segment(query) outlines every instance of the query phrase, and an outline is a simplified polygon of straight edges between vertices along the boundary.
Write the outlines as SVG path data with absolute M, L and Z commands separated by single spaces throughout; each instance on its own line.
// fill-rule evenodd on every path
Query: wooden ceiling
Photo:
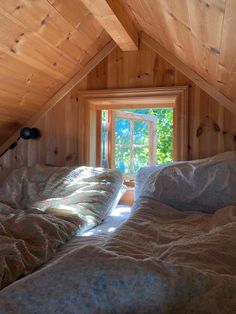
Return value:
M 109 36 L 88 10 L 84 7 L 80 1 L 74 0 L 67 1 L 63 0 L 2 0 L 0 4 L 0 135 L 0 145 L 4 142 L 13 132 L 33 115 L 61 87 L 72 77 L 95 55 L 111 40 Z
M 0 145 L 20 126 L 31 117 L 64 85 L 94 56 L 112 39 L 125 51 L 138 49 L 138 32 L 144 31 L 176 58 L 185 63 L 192 72 L 196 73 L 208 83 L 217 93 L 221 93 L 231 100 L 234 108 L 236 101 L 236 36 L 236 0 L 2 0 L 0 4 L 0 135 Z
M 120 0 L 135 24 L 138 30 L 144 31 L 160 43 L 164 47 L 198 74 L 219 91 L 236 103 L 236 9 L 236 0 Z

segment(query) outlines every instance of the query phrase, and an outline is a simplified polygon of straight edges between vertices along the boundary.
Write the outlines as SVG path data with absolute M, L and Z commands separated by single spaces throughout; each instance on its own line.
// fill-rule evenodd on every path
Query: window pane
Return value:
M 174 138 L 173 127 L 173 108 L 160 108 L 156 109 L 158 119 L 157 124 L 157 159 L 158 163 L 165 163 L 173 160 L 173 142 Z
M 134 148 L 134 171 L 136 172 L 142 167 L 148 166 L 149 162 L 149 148 L 147 147 L 143 147 L 141 148 Z
M 129 120 L 117 118 L 116 120 L 115 133 L 115 143 L 119 145 L 130 145 L 130 122 Z
M 149 123 L 144 121 L 134 121 L 134 145 L 148 145 L 149 139 Z
M 130 149 L 126 148 L 122 148 L 116 147 L 115 150 L 115 165 L 116 169 L 117 169 L 122 173 L 130 173 Z
M 102 113 L 102 121 L 101 138 L 101 166 L 104 167 L 108 167 L 108 115 L 107 110 L 103 110 Z

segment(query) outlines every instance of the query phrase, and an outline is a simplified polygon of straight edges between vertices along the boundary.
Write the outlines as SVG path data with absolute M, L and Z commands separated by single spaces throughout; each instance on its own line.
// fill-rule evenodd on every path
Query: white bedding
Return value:
M 51 262 L 31 275 L 15 282 L 0 292 L 0 314 L 13 313 L 19 314 L 36 313 L 103 313 L 146 313 L 227 314 L 236 313 L 236 199 L 235 195 L 236 177 L 236 153 L 232 152 L 200 161 L 174 164 L 157 169 L 144 185 L 140 197 L 134 205 L 130 218 L 117 228 L 110 223 L 114 220 L 112 216 L 101 225 L 68 243 Z M 123 208 L 124 219 L 128 210 Z
M 13 171 L 0 186 L 0 290 L 14 281 L 36 270 L 54 256 L 59 246 L 67 240 L 73 237 L 76 232 L 81 234 L 102 222 L 115 205 L 122 186 L 122 175 L 117 171 L 108 169 L 88 167 L 50 167 L 38 165 L 32 168 L 22 167 Z
M 184 210 L 195 210 L 203 212 L 212 213 L 217 209 L 231 205 L 236 205 L 236 195 L 235 191 L 236 181 L 236 151 L 222 153 L 209 158 L 199 160 L 191 161 L 176 162 L 144 168 L 139 171 L 136 177 L 138 179 L 136 188 L 139 198 L 145 198 L 154 199 L 170 206 Z M 143 182 L 139 181 L 143 178 Z
M 131 213 L 131 207 L 128 205 L 117 205 L 104 220 L 103 223 L 87 231 L 81 235 L 79 234 L 75 236 L 59 249 L 55 256 L 47 265 L 55 262 L 59 258 L 60 258 L 64 255 L 69 253 L 76 249 L 77 249 L 84 245 L 90 244 L 94 244 L 96 245 L 104 243 L 117 229 L 120 226 L 128 219 Z
M 197 313 L 228 314 L 236 311 L 236 206 L 231 206 L 220 209 L 213 214 L 180 211 L 153 200 L 139 200 L 135 205 L 135 210 L 127 221 L 107 237 L 96 242 L 91 241 L 85 242 L 77 249 L 72 250 L 69 254 L 63 255 L 39 271 L 12 284 L 0 292 L 0 313 L 91 313 Z M 90 239 L 96 238 L 91 235 Z

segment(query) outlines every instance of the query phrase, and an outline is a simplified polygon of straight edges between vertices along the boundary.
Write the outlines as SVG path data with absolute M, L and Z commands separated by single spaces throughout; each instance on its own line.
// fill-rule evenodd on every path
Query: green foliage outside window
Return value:
M 123 110 L 126 112 L 130 112 L 144 114 L 153 115 L 157 117 L 157 163 L 159 164 L 169 162 L 173 160 L 173 108 L 149 108 L 147 109 Z M 148 142 L 148 128 L 145 126 L 145 122 L 139 122 L 134 122 L 134 144 L 143 144 Z M 129 140 L 128 138 L 129 134 L 129 129 L 123 128 L 121 122 L 116 128 L 116 135 L 117 139 L 116 142 L 121 144 L 121 138 L 123 139 L 122 143 L 124 143 L 124 134 L 127 134 L 127 145 Z M 143 165 L 148 159 L 148 151 L 143 149 L 140 157 L 142 160 Z M 127 120 L 127 126 L 129 123 Z M 123 125 L 124 127 L 125 121 Z
M 168 162 L 173 161 L 173 109 L 171 108 L 162 108 L 158 109 L 150 109 L 157 111 L 152 113 L 156 115 L 157 115 L 158 119 L 157 124 L 157 159 L 158 163 L 164 163 Z
M 133 138 L 133 142 L 135 146 L 133 153 L 134 160 L 131 167 L 130 150 L 130 121 L 122 118 L 116 118 L 115 136 L 116 140 L 115 159 L 115 167 L 123 173 L 130 173 L 132 169 L 136 173 L 140 167 L 144 167 L 148 165 L 149 161 L 149 150 L 148 146 L 149 140 L 149 130 L 148 123 L 144 121 L 133 121 L 134 133 Z M 153 115 L 157 117 L 157 144 L 156 151 L 157 164 L 169 162 L 173 160 L 173 108 L 149 108 L 147 109 L 125 110 L 122 111 L 143 114 Z M 104 132 L 103 137 L 102 146 L 103 158 L 105 158 L 105 145 L 106 141 Z M 103 121 L 105 121 L 105 110 L 103 112 Z M 127 147 L 119 147 L 119 145 L 125 146 Z

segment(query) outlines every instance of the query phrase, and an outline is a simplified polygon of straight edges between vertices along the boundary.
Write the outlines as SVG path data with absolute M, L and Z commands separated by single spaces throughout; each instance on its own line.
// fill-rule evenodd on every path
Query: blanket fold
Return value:
M 30 210 L 26 211 L 13 209 L 11 213 L 5 214 L 0 214 L 0 288 L 3 288 L 20 277 L 30 273 L 39 266 L 43 264 L 49 259 L 54 256 L 58 247 L 72 237 L 74 234 L 84 223 L 79 217 L 74 218 L 72 222 L 64 216 L 63 219 L 55 216 L 49 215 L 38 210 Z
M 79 234 L 99 224 L 109 212 L 116 203 L 118 195 L 122 185 L 122 175 L 117 171 L 108 169 L 88 167 L 50 167 L 37 165 L 31 168 L 24 167 L 14 170 L 2 184 L 0 188 L 0 290 L 17 279 L 30 273 L 54 256 L 58 247 L 64 243 L 76 233 Z
M 157 201 L 139 200 L 136 203 L 131 217 L 113 233 L 109 233 L 105 236 L 90 237 L 90 241 L 81 237 L 78 248 L 54 260 L 40 270 L 5 288 L 0 294 L 0 314 L 13 313 L 21 314 L 36 312 L 40 314 L 49 313 L 129 313 L 142 314 L 146 313 L 179 314 L 204 314 L 208 313 L 217 314 L 231 314 L 236 312 L 236 206 L 230 206 L 218 210 L 213 214 L 180 211 Z

